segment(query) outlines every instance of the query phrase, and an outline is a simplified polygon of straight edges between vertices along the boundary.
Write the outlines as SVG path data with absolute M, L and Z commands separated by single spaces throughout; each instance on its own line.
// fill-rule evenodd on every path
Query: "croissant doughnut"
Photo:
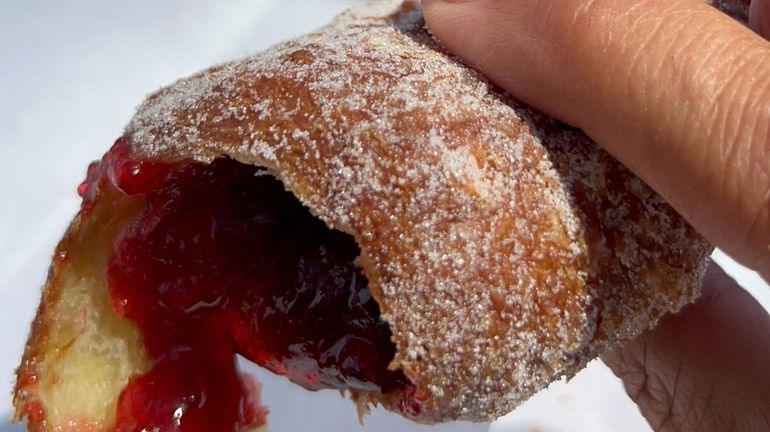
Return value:
M 503 415 L 557 378 L 573 375 L 599 353 L 652 327 L 662 315 L 678 310 L 696 297 L 711 247 L 655 193 L 581 133 L 510 99 L 442 50 L 426 32 L 416 3 L 388 1 L 350 10 L 326 28 L 245 59 L 213 67 L 156 92 L 143 103 L 121 137 L 81 185 L 82 208 L 58 246 L 20 369 L 14 397 L 17 418 L 26 417 L 33 431 L 198 431 L 255 429 L 266 422 L 255 380 L 241 375 L 234 362 L 236 352 L 308 389 L 335 388 L 350 394 L 362 410 L 375 403 L 425 424 L 460 419 L 483 421 Z

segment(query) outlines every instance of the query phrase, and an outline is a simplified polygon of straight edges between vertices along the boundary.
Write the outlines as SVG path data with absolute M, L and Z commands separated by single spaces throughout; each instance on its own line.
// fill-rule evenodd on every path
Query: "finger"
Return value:
M 761 35 L 766 38 L 770 38 L 770 8 L 767 0 L 753 0 L 751 3 L 749 18 L 749 24 L 750 28 Z
M 423 0 L 424 13 L 429 28 L 439 40 L 502 87 L 524 101 L 583 130 L 660 193 L 706 238 L 745 264 L 770 276 L 770 166 L 770 43 L 699 0 L 464 0 Z
M 623 381 L 627 391 L 656 431 L 770 431 L 770 316 L 759 304 L 716 266 L 712 264 L 705 279 L 702 296 L 696 303 L 686 307 L 679 314 L 665 317 L 655 329 L 603 356 L 603 360 Z

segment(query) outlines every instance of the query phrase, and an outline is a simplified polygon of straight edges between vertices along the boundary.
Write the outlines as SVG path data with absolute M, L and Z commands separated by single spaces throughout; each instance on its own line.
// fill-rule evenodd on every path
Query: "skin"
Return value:
M 754 299 L 714 264 L 708 271 L 700 299 L 677 314 L 663 319 L 659 326 L 622 347 L 604 355 L 602 359 L 623 381 L 627 391 L 655 431 L 727 432 L 734 431 L 770 431 L 770 320 L 770 316 Z
M 770 0 L 751 2 L 749 30 L 700 0 L 422 0 L 428 29 L 449 49 L 513 95 L 548 114 L 580 128 L 660 193 L 709 241 L 767 278 L 770 274 L 770 44 L 766 39 L 770 34 Z M 664 318 L 656 329 L 604 356 L 604 360 L 623 380 L 627 389 L 655 431 L 770 431 L 770 318 L 761 306 L 714 266 L 705 279 L 702 298 L 678 314 Z

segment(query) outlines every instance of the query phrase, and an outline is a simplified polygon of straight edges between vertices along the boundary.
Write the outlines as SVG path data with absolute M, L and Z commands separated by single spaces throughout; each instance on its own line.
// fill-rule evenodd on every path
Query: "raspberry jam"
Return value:
M 367 281 L 355 261 L 360 252 L 352 236 L 330 229 L 307 211 L 278 181 L 255 168 L 229 159 L 218 159 L 209 164 L 190 162 L 163 164 L 131 160 L 127 141 L 120 139 L 99 165 L 91 166 L 87 180 L 79 189 L 87 212 L 100 188 L 111 184 L 125 194 L 144 198 L 147 206 L 139 218 L 122 230 L 115 242 L 107 274 L 114 311 L 137 324 L 154 367 L 145 374 L 133 378 L 119 398 L 116 431 L 238 431 L 265 423 L 266 411 L 259 405 L 257 384 L 239 373 L 235 358 L 236 352 L 308 389 L 315 390 L 327 388 L 382 393 L 397 390 L 403 392 L 405 412 L 415 410 L 408 381 L 401 372 L 386 369 L 396 352 L 388 325 L 380 318 L 378 306 L 367 288 Z

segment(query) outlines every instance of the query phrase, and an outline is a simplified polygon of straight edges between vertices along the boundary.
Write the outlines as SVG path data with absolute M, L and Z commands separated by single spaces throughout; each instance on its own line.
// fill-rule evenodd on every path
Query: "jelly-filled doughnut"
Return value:
M 217 66 L 177 82 L 148 97 L 106 156 L 92 165 L 79 189 L 82 207 L 59 245 L 18 374 L 14 404 L 34 431 L 240 431 L 264 426 L 268 410 L 260 405 L 260 384 L 237 369 L 237 353 L 309 390 L 337 389 L 352 397 L 361 413 L 378 404 L 418 422 L 433 423 L 458 419 L 484 421 L 503 415 L 554 380 L 574 374 L 601 352 L 652 327 L 663 314 L 676 311 L 696 297 L 711 248 L 663 199 L 581 133 L 511 99 L 443 50 L 427 35 L 416 2 L 382 1 L 347 11 L 329 26 L 250 57 Z

